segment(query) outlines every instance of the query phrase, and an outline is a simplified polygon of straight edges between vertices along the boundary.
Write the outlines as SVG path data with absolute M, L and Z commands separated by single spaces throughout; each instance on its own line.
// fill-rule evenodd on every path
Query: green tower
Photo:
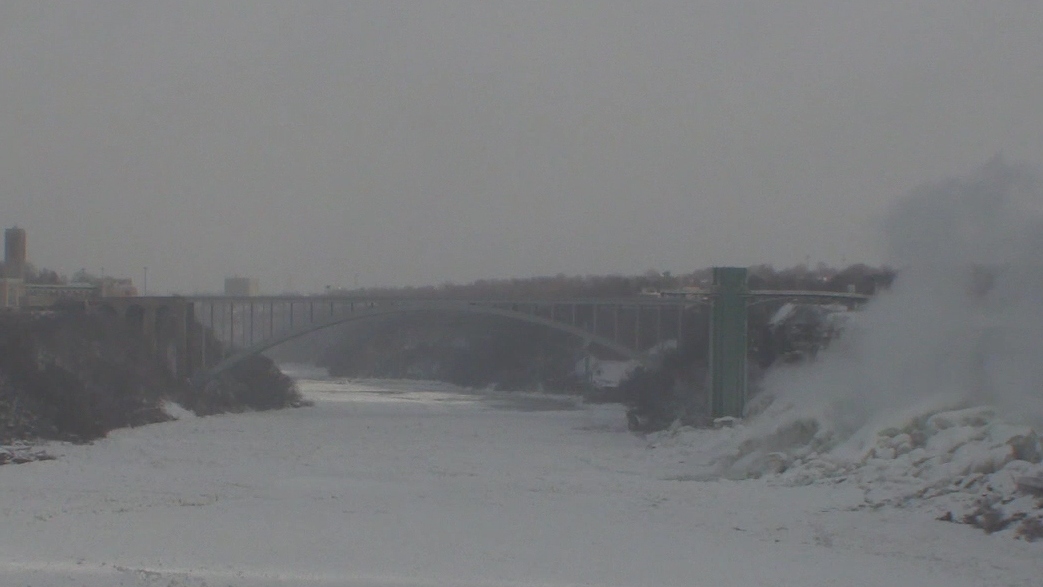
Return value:
M 747 289 L 747 269 L 736 267 L 714 267 L 713 272 L 714 294 L 710 325 L 710 353 L 709 360 L 711 379 L 711 414 L 714 418 L 727 416 L 742 417 L 746 399 L 747 319 L 746 297 Z

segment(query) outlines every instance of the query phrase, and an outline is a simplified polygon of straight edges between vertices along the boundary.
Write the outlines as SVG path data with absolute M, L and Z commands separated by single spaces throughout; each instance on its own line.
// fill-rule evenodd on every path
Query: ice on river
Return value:
M 700 453 L 685 434 L 659 438 L 659 448 L 626 431 L 622 407 L 588 406 L 532 393 L 514 397 L 458 389 L 439 384 L 305 379 L 300 384 L 315 406 L 283 411 L 185 419 L 113 433 L 110 437 L 87 446 L 48 445 L 58 460 L 0 467 L 0 585 L 63 586 L 213 586 L 404 585 L 412 586 L 703 585 L 718 587 L 808 585 L 953 587 L 1040 584 L 1039 545 L 987 535 L 967 526 L 937 522 L 927 509 L 865 508 L 865 489 L 858 483 L 777 483 L 779 478 L 694 480 Z M 968 442 L 960 433 L 937 434 L 934 442 L 956 452 Z M 899 432 L 884 443 L 899 459 Z M 1004 431 L 988 429 L 997 441 Z

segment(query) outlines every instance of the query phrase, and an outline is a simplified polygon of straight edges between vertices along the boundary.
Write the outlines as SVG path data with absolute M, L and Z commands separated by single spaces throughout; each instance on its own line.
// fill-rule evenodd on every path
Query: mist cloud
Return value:
M 778 372 L 767 384 L 785 405 L 801 406 L 794 413 L 815 414 L 847 435 L 881 419 L 925 409 L 985 404 L 998 407 L 1009 420 L 1043 424 L 1043 296 L 1043 265 L 1040 261 L 1043 223 L 1043 196 L 1037 176 L 1027 165 L 1014 165 L 997 156 L 970 174 L 920 186 L 893 204 L 881 228 L 891 261 L 901 268 L 893 288 L 870 303 L 835 347 L 828 350 L 817 363 Z

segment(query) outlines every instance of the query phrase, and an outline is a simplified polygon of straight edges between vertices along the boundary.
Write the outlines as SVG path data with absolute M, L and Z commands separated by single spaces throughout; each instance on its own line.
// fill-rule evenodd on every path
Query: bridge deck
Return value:
M 614 297 L 552 298 L 452 298 L 428 297 L 360 296 L 301 295 L 226 296 L 222 295 L 156 296 L 142 296 L 127 299 L 152 300 L 181 300 L 205 303 L 302 303 L 373 304 L 462 303 L 489 305 L 538 305 L 542 306 L 575 304 L 579 305 L 672 306 L 708 303 L 714 296 L 713 291 L 682 296 L 663 296 L 645 295 Z M 847 292 L 796 290 L 750 290 L 744 295 L 754 298 L 808 298 L 864 301 L 871 299 L 869 295 Z

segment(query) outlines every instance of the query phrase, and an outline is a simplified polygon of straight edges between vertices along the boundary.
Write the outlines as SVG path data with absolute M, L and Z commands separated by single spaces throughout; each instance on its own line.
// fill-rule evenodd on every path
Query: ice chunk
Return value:
M 191 419 L 197 417 L 195 413 L 183 407 L 179 404 L 173 401 L 167 400 L 162 403 L 162 409 L 168 416 L 175 420 Z

